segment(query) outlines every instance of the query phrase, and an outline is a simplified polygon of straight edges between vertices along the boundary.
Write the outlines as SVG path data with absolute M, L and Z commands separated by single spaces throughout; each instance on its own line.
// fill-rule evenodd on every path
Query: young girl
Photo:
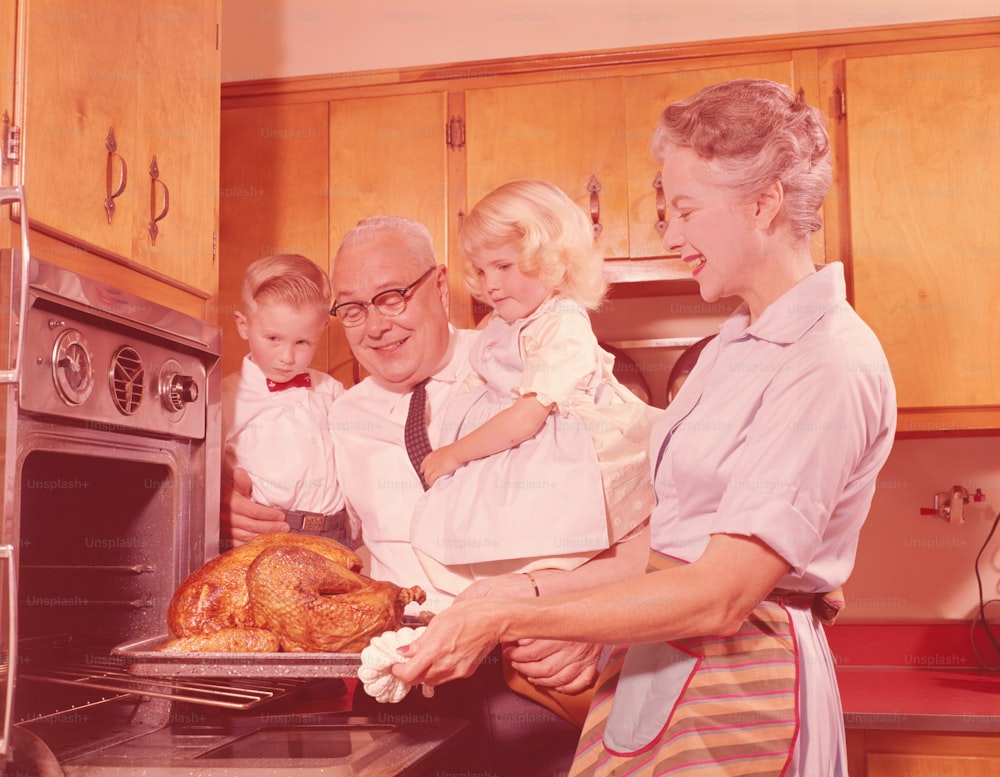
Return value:
M 586 311 L 599 305 L 606 289 L 600 251 L 594 246 L 590 222 L 572 200 L 556 186 L 540 181 L 513 181 L 489 193 L 466 218 L 460 232 L 460 248 L 468 260 L 466 282 L 473 294 L 494 309 L 471 354 L 476 384 L 449 404 L 443 426 L 448 443 L 428 454 L 420 469 L 429 488 L 417 507 L 411 526 L 411 542 L 434 583 L 456 594 L 478 579 L 511 573 L 524 573 L 526 596 L 541 593 L 533 571 L 544 568 L 573 569 L 645 522 L 653 505 L 648 458 L 649 431 L 659 413 L 633 395 L 612 376 L 613 357 L 598 346 Z

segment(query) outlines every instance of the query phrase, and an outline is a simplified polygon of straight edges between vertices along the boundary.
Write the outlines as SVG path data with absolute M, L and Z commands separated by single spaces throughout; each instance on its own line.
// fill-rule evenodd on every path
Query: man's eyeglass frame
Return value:
M 374 307 L 383 317 L 394 317 L 400 315 L 405 311 L 409 293 L 434 272 L 437 266 L 430 268 L 414 281 L 405 287 L 385 290 L 373 296 L 369 302 L 361 302 L 353 301 L 333 305 L 330 311 L 331 315 L 337 317 L 345 327 L 352 327 L 359 326 L 367 320 L 370 308 Z M 357 320 L 349 321 L 343 316 L 344 311 L 349 315 L 352 311 L 360 311 Z M 392 300 L 386 309 L 386 299 Z

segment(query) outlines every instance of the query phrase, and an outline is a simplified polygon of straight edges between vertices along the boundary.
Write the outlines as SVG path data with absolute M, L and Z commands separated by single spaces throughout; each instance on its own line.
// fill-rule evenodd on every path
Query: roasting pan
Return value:
M 360 653 L 294 652 L 243 653 L 225 652 L 159 652 L 155 649 L 170 638 L 164 634 L 121 643 L 112 649 L 112 653 L 129 673 L 145 676 L 168 677 L 214 677 L 237 678 L 246 677 L 289 678 L 356 677 L 361 663 Z

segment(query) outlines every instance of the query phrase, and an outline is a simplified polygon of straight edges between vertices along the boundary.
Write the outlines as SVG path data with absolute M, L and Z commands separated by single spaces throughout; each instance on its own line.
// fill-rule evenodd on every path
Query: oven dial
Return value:
M 186 405 L 196 402 L 199 395 L 199 389 L 194 377 L 167 370 L 171 368 L 179 369 L 181 367 L 172 360 L 165 365 L 160 377 L 160 395 L 164 405 L 168 411 L 176 413 L 183 411 Z
M 93 388 L 93 368 L 91 355 L 87 341 L 80 332 L 74 329 L 67 329 L 60 334 L 54 346 L 52 363 L 53 379 L 61 397 L 68 405 L 81 405 L 90 395 Z

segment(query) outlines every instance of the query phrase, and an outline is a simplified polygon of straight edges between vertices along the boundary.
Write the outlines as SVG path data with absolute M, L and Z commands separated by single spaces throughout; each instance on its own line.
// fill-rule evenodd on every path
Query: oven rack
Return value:
M 61 664 L 40 667 L 35 671 L 21 673 L 21 678 L 43 683 L 72 687 L 84 691 L 98 691 L 119 694 L 111 699 L 104 698 L 82 705 L 91 706 L 131 696 L 151 697 L 234 710 L 247 710 L 265 702 L 281 697 L 300 687 L 305 681 L 296 679 L 260 678 L 234 680 L 206 678 L 201 679 L 153 678 L 137 677 L 121 669 L 83 664 Z

